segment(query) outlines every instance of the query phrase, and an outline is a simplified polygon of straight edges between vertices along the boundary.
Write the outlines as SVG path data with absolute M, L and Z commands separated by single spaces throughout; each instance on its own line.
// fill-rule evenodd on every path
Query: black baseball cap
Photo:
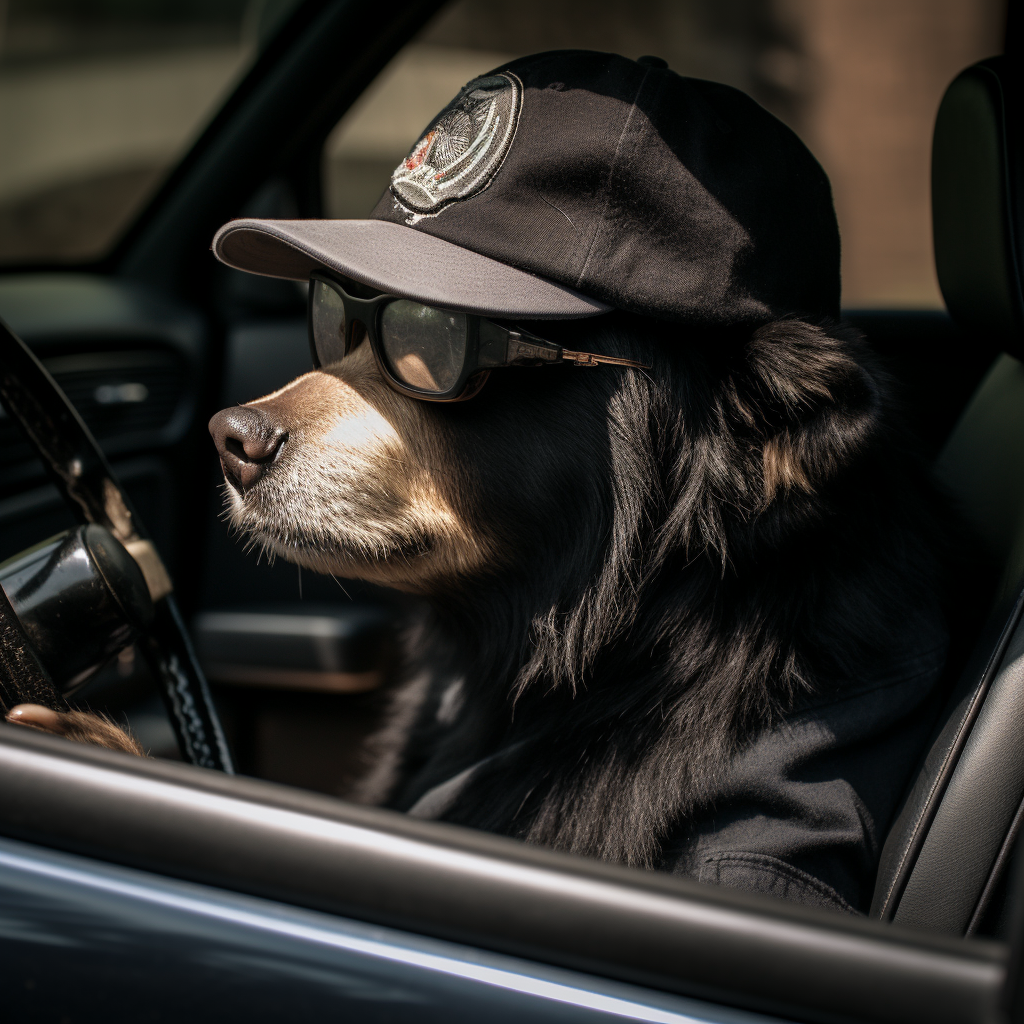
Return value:
M 795 134 L 745 94 L 726 85 L 680 76 L 657 61 L 587 51 L 552 51 L 512 61 L 470 82 L 431 123 L 393 174 L 389 187 L 366 220 L 235 220 L 221 227 L 212 244 L 217 258 L 238 270 L 303 281 L 314 271 L 331 270 L 377 289 L 431 304 L 507 318 L 549 319 L 591 316 L 615 308 L 663 320 L 711 325 L 763 321 L 789 315 L 817 318 L 839 315 L 839 237 L 827 175 Z

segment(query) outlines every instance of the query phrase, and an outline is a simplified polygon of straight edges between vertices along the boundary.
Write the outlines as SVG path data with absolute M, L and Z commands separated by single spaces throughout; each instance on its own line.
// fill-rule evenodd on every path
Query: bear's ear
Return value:
M 762 508 L 797 492 L 811 495 L 852 460 L 878 428 L 884 381 L 872 364 L 862 340 L 853 332 L 830 331 L 792 319 L 759 327 L 746 348 L 743 372 L 734 380 L 739 429 L 745 436 L 753 459 L 749 470 L 760 477 Z

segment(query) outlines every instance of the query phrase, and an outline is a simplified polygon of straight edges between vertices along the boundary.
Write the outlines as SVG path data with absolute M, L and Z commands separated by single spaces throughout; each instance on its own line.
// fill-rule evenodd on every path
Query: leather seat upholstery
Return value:
M 939 108 L 933 145 L 932 196 L 936 262 L 941 290 L 951 315 L 965 336 L 997 341 L 1002 351 L 968 406 L 936 463 L 936 472 L 978 534 L 1000 576 L 995 595 L 978 596 L 992 604 L 988 620 L 945 709 L 931 747 L 884 845 L 871 914 L 906 925 L 963 935 L 978 929 L 996 896 L 1024 817 L 1024 390 L 1024 302 L 1021 271 L 1024 266 L 1024 124 L 1019 77 L 1002 57 L 968 67 L 949 87 Z

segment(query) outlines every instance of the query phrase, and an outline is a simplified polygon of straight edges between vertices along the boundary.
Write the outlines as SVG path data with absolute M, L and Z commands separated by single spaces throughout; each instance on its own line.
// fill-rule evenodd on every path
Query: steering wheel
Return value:
M 171 582 L 157 552 L 93 436 L 62 390 L 27 346 L 0 319 L 0 401 L 20 425 L 70 509 L 81 524 L 104 527 L 126 549 L 140 569 L 153 604 L 153 614 L 138 631 L 136 646 L 158 683 L 184 760 L 200 766 L 233 773 L 229 751 L 204 678 L 173 595 Z M 41 704 L 60 712 L 69 706 L 45 672 L 7 595 L 0 587 L 0 696 L 7 704 L 23 702 Z

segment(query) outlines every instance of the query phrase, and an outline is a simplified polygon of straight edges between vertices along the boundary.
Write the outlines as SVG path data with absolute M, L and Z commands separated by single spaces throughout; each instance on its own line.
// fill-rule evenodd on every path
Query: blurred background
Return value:
M 455 0 L 401 53 L 329 137 L 323 156 L 324 211 L 332 217 L 365 217 L 421 129 L 467 80 L 511 57 L 552 48 L 579 47 L 664 57 L 677 72 L 722 81 L 744 89 L 800 133 L 832 178 L 843 239 L 844 302 L 847 307 L 924 308 L 941 306 L 932 266 L 929 215 L 930 128 L 944 87 L 961 68 L 1000 50 L 1005 0 L 652 0 L 639 15 L 628 3 L 601 0 Z M 0 263 L 9 267 L 94 260 L 108 250 L 209 119 L 296 0 L 0 0 Z

